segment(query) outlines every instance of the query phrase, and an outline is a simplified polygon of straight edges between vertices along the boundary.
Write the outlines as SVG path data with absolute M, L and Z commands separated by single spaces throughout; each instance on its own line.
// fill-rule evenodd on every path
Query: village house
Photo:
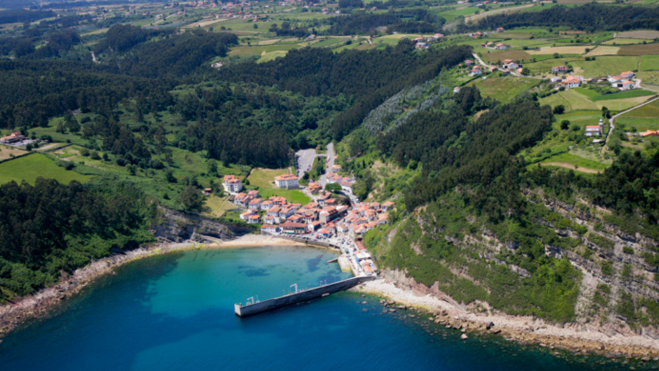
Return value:
M 301 223 L 294 223 L 288 222 L 281 225 L 280 224 L 280 229 L 281 227 L 283 233 L 290 234 L 302 234 L 306 233 L 306 225 Z
M 500 43 L 498 43 L 494 48 L 498 50 L 503 50 L 511 48 L 509 47 L 511 46 L 506 44 Z
M 604 124 L 602 119 L 600 118 L 599 124 L 598 125 L 594 125 L 586 126 L 585 131 L 585 136 L 602 136 L 604 133 Z
M 261 203 L 261 210 L 268 210 L 273 206 L 273 202 L 270 200 L 266 200 Z
M 271 215 L 265 215 L 263 219 L 265 224 L 276 224 L 275 219 L 276 218 Z
M 569 71 L 569 68 L 565 66 L 561 65 L 560 66 L 556 66 L 552 67 L 552 73 L 556 74 L 559 73 L 565 73 Z
M 278 188 L 287 189 L 295 189 L 299 188 L 299 181 L 298 177 L 292 174 L 286 174 L 279 176 L 275 177 L 275 181 L 276 185 Z
M 341 170 L 341 165 L 335 164 L 336 165 L 332 165 L 329 171 L 333 173 L 337 172 L 337 171 Z
M 506 60 L 503 65 L 502 67 L 507 70 L 515 70 L 520 67 L 519 66 L 518 64 L 511 60 Z
M 482 74 L 481 67 L 479 66 L 474 66 L 471 71 L 470 75 L 473 76 L 477 76 Z
M 659 130 L 654 131 L 652 130 L 648 130 L 642 133 L 641 134 L 642 137 L 655 136 L 659 136 Z
M 632 81 L 626 81 L 622 83 L 622 87 L 619 89 L 624 91 L 627 90 L 635 89 L 636 87 L 635 83 Z
M 323 189 L 322 188 L 319 184 L 315 183 L 310 183 L 307 187 L 310 193 L 314 194 L 318 194 L 319 191 Z
M 235 203 L 240 206 L 247 207 L 250 201 L 254 199 L 254 197 L 245 193 L 241 193 L 243 192 L 237 194 L 234 198 L 234 203 Z
M 314 221 L 310 223 L 308 223 L 307 228 L 307 229 L 309 232 L 313 232 L 319 229 L 322 225 L 322 223 L 318 221 Z
M 389 214 L 387 213 L 383 213 L 379 215 L 378 216 L 378 224 L 381 225 L 388 224 L 389 222 L 389 218 L 388 220 Z
M 383 203 L 382 202 L 381 208 L 383 212 L 386 212 L 392 209 L 395 204 L 393 203 L 395 202 L 387 201 Z
M 496 30 L 496 32 L 503 32 L 504 30 L 504 28 L 502 27 L 498 27 Z M 494 3 L 496 4 L 497 2 L 495 1 Z
M 551 83 L 560 83 L 562 80 L 562 78 L 560 77 L 551 77 L 550 80 Z
M 260 216 L 257 214 L 252 214 L 248 216 L 247 217 L 247 223 L 251 224 L 255 224 L 260 222 Z
M 340 184 L 343 191 L 345 192 L 352 193 L 353 191 L 353 187 L 355 183 L 348 180 L 343 180 L 338 183 Z
M 456 87 L 458 86 L 454 87 L 453 92 L 455 94 L 459 93 L 460 91 L 460 87 Z
M 277 232 L 278 228 L 277 226 L 268 224 L 264 224 L 263 226 L 262 224 L 261 231 L 263 233 L 274 234 Z
M 247 221 L 249 216 L 252 215 L 257 215 L 257 213 L 253 210 L 248 210 L 240 214 L 239 218 L 244 221 Z
M 243 184 L 237 176 L 233 175 L 225 175 L 224 178 L 224 190 L 230 193 L 236 193 L 240 192 L 243 188 Z
M 331 198 L 331 192 L 327 191 L 321 191 L 319 194 L 319 196 L 317 198 L 318 205 L 323 206 L 325 206 L 325 202 L 329 199 Z
M 16 131 L 18 132 L 12 132 L 10 135 L 0 138 L 0 142 L 3 143 L 13 143 L 21 141 L 27 138 L 21 134 L 20 131 Z
M 468 59 L 464 61 L 464 64 L 467 66 L 469 66 L 475 63 L 471 60 Z
M 262 200 L 260 198 L 256 198 L 252 200 L 251 200 L 248 205 L 249 209 L 258 210 L 262 209 L 261 208 L 261 204 Z
M 581 76 L 569 76 L 560 82 L 561 85 L 567 88 L 575 88 L 580 86 L 582 81 L 582 80 Z
M 328 223 L 333 220 L 337 218 L 338 218 L 339 215 L 335 207 L 329 207 L 323 208 L 321 212 L 319 214 L 319 219 L 321 223 Z

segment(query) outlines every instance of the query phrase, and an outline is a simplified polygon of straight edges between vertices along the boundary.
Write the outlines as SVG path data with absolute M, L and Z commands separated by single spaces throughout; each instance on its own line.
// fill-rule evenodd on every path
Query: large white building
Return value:
M 242 189 L 242 184 L 241 180 L 234 175 L 225 175 L 224 178 L 224 187 L 227 192 L 232 193 L 239 193 Z
M 275 177 L 275 182 L 278 188 L 289 189 L 295 189 L 299 188 L 299 181 L 298 177 L 292 174 L 287 174 Z

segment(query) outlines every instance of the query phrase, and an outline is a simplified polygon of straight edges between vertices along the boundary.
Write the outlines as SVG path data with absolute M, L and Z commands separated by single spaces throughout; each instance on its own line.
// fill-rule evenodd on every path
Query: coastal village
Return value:
M 249 224 L 260 225 L 260 234 L 292 238 L 320 243 L 339 249 L 342 253 L 339 262 L 344 269 L 351 269 L 355 276 L 376 275 L 377 267 L 373 258 L 361 241 L 366 232 L 380 225 L 389 224 L 389 212 L 394 206 L 393 201 L 365 203 L 367 202 L 352 203 L 348 197 L 325 190 L 319 183 L 311 182 L 305 187 L 299 185 L 299 178 L 291 173 L 274 177 L 273 181 L 278 189 L 302 189 L 312 198 L 312 202 L 306 204 L 292 203 L 283 197 L 273 196 L 267 199 L 260 198 L 259 190 L 243 191 L 242 181 L 234 175 L 225 175 L 223 185 L 226 192 L 230 193 L 233 203 L 244 210 L 240 215 L 240 219 Z M 341 193 L 352 194 L 353 180 L 339 175 L 340 165 L 330 165 L 327 170 L 327 184 L 337 184 L 341 186 Z

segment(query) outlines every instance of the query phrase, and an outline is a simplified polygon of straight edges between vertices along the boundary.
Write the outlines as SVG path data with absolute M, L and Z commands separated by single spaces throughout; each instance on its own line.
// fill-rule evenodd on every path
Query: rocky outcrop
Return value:
M 235 228 L 236 232 L 232 231 L 228 226 L 212 220 L 200 216 L 187 214 L 164 208 L 160 208 L 164 215 L 161 223 L 152 227 L 151 230 L 155 237 L 162 243 L 172 242 L 179 243 L 185 241 L 191 241 L 203 243 L 207 243 L 218 242 L 218 240 L 231 240 L 242 231 Z

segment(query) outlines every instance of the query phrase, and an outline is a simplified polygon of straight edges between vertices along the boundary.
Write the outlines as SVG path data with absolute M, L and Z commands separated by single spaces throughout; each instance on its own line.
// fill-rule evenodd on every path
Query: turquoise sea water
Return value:
M 142 260 L 119 268 L 116 275 L 99 279 L 47 319 L 35 321 L 12 333 L 0 345 L 0 370 L 7 370 L 315 370 L 563 370 L 600 370 L 643 369 L 637 364 L 627 365 L 597 357 L 582 358 L 559 355 L 544 349 L 510 343 L 498 337 L 474 337 L 462 342 L 459 332 L 431 324 L 427 320 L 407 317 L 408 312 L 387 313 L 375 297 L 364 297 L 355 293 L 340 293 L 313 302 L 242 319 L 234 315 L 233 304 L 256 294 L 262 300 L 283 294 L 293 282 L 304 288 L 349 277 L 335 264 L 326 263 L 334 254 L 321 250 L 287 247 L 271 247 L 236 250 L 204 250 L 173 254 Z

